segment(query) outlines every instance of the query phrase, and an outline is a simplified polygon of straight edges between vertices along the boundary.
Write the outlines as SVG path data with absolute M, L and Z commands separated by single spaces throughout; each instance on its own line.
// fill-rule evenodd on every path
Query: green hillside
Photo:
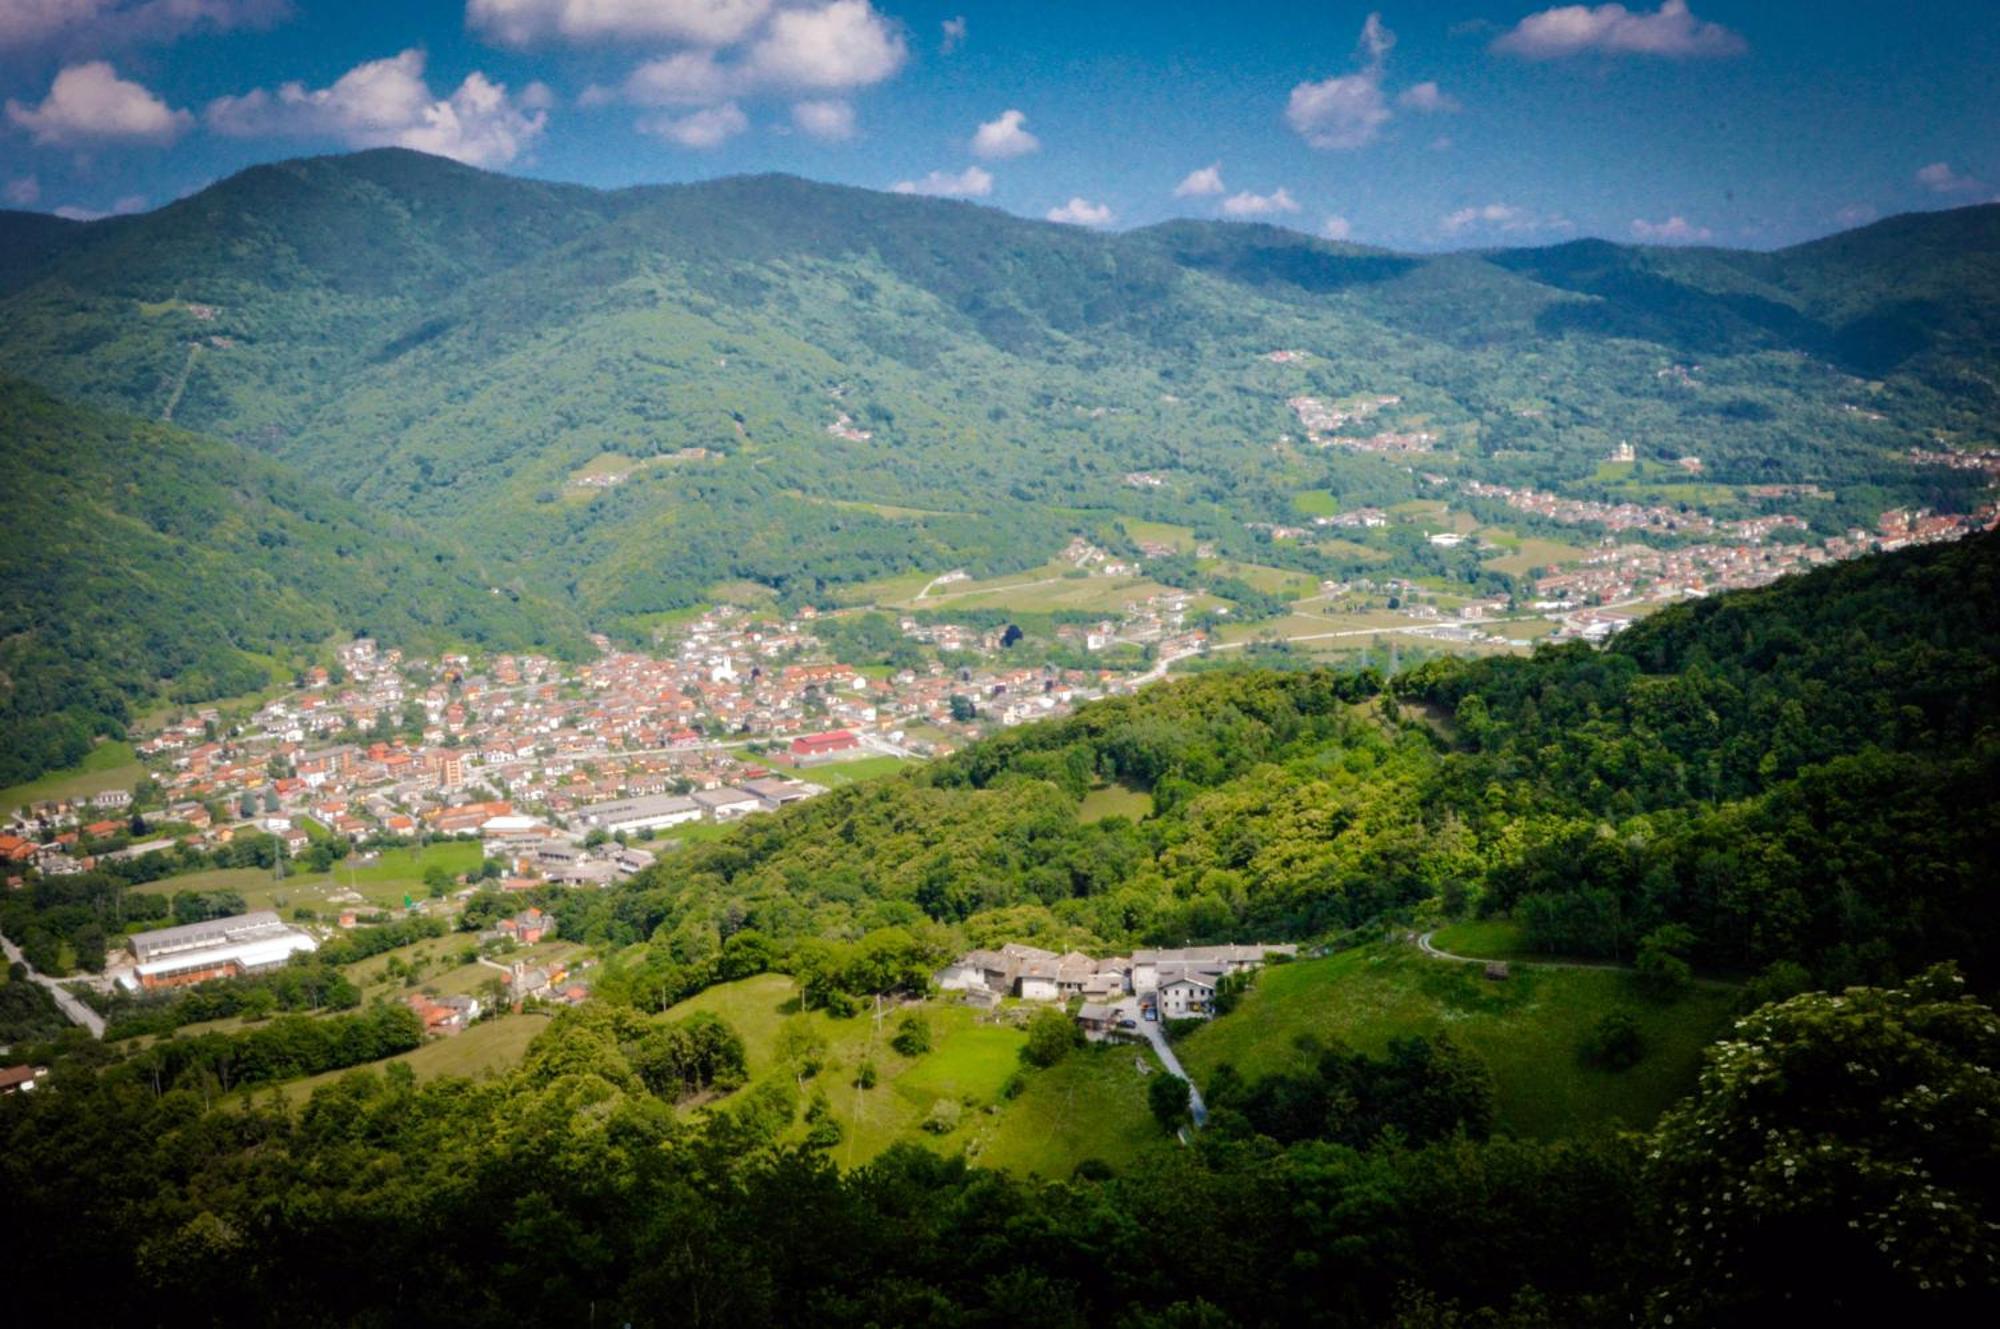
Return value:
M 312 660 L 329 640 L 363 631 L 412 648 L 464 643 L 571 650 L 581 646 L 579 628 L 565 611 L 516 587 L 495 587 L 476 563 L 410 523 L 381 516 L 252 453 L 186 432 L 63 404 L 20 382 L 0 381 L 0 473 L 10 498 L 0 573 L 0 783 L 11 784 L 83 760 L 95 733 L 120 733 L 135 704 L 155 697 L 196 702 L 262 688 L 277 659 Z
M 1838 491 L 1811 519 L 1831 533 L 1899 501 L 1962 509 L 1969 478 L 1910 467 L 1898 454 L 1941 430 L 1966 442 L 1992 442 L 1996 207 L 1906 218 L 1778 255 L 1632 249 L 1593 241 L 1544 250 L 1406 257 L 1259 226 L 1182 222 L 1120 236 L 1027 221 L 984 208 L 765 176 L 604 193 L 506 178 L 397 150 L 261 166 L 151 214 L 63 229 L 0 286 L 0 348 L 16 371 L 59 393 L 238 440 L 377 506 L 433 524 L 530 583 L 573 600 L 599 624 L 691 603 L 717 581 L 748 579 L 805 600 L 884 575 L 966 566 L 978 575 L 1040 566 L 1069 535 L 1117 514 L 1192 526 L 1231 556 L 1330 576 L 1380 566 L 1380 557 L 1276 548 L 1244 527 L 1287 518 L 1295 492 L 1331 488 L 1347 506 L 1405 501 L 1424 489 L 1401 456 L 1302 446 L 1290 397 L 1400 396 L 1378 427 L 1430 430 L 1437 473 L 1603 494 L 1596 464 L 1621 439 L 1653 459 L 1700 454 L 1716 486 L 1709 509 L 1750 516 L 1729 483 L 1819 482 Z M 607 455 L 638 463 L 619 485 L 583 488 L 572 477 Z M 1447 569 L 1417 542 L 1389 570 Z M 1140 493 L 1120 482 L 1134 469 L 1166 480 Z M 1918 304 L 1905 296 L 1912 263 L 1924 269 Z

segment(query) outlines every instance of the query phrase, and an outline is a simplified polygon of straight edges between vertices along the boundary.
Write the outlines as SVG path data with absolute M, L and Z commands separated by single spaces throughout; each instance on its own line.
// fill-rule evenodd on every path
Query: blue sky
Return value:
M 257 161 L 387 143 L 423 148 L 510 173 L 608 186 L 774 170 L 871 187 L 952 193 L 1027 216 L 1122 228 L 1180 215 L 1253 218 L 1358 241 L 1410 248 L 1553 242 L 1577 236 L 1772 247 L 1900 211 L 1990 201 L 2000 190 L 2000 9 L 1989 0 L 1871 3 L 1687 0 L 1563 6 L 1466 0 L 1381 5 L 1095 0 L 926 3 L 860 0 L 0 0 L 0 205 L 87 214 L 154 207 Z

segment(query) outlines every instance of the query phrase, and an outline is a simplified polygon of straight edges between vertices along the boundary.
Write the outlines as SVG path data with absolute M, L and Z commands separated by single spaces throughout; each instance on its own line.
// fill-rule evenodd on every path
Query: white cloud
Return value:
M 942 35 L 939 52 L 946 55 L 952 54 L 963 45 L 967 34 L 967 20 L 963 15 L 944 20 L 940 24 Z
M 991 193 L 993 178 L 989 172 L 977 166 L 970 166 L 956 175 L 941 171 L 932 171 L 921 179 L 899 181 L 892 186 L 892 191 L 898 193 L 954 198 L 983 197 Z
M 1633 236 L 1643 241 L 1660 244 L 1686 244 L 1707 242 L 1714 237 L 1711 228 L 1694 225 L 1676 213 L 1663 221 L 1655 223 L 1636 218 L 1630 223 Z
M 1462 109 L 1462 104 L 1455 98 L 1443 92 L 1435 81 L 1428 81 L 1411 86 L 1398 96 L 1396 105 L 1422 113 L 1443 113 L 1456 112 Z
M 748 127 L 748 118 L 735 102 L 727 102 L 718 106 L 706 107 L 681 115 L 660 114 L 641 118 L 635 127 L 641 132 L 662 138 L 681 147 L 699 150 L 711 149 L 744 132 Z
M 1270 194 L 1262 196 L 1245 190 L 1224 200 L 1221 206 L 1222 215 L 1234 218 L 1265 216 L 1277 213 L 1296 213 L 1300 207 L 1285 187 L 1280 187 Z
M 493 40 L 508 46 L 525 46 L 554 39 L 580 43 L 638 40 L 683 41 L 706 46 L 723 46 L 742 40 L 763 21 L 773 8 L 773 0 L 469 0 L 466 11 L 467 26 Z
M 482 166 L 504 165 L 516 159 L 538 139 L 546 125 L 547 110 L 529 104 L 547 101 L 548 90 L 534 85 L 518 99 L 476 70 L 448 97 L 436 97 L 424 79 L 425 55 L 412 48 L 395 56 L 358 65 L 325 89 L 308 89 L 300 82 L 285 83 L 274 92 L 259 89 L 240 96 L 219 98 L 206 109 L 205 118 L 212 131 L 232 137 L 298 136 L 331 138 L 352 147 L 401 146 Z
M 981 123 L 971 141 L 973 155 L 988 159 L 1004 159 L 1017 157 L 1037 151 L 1041 145 L 1040 140 L 1025 128 L 1026 115 L 1018 109 L 1007 109 L 995 120 Z
M 62 69 L 41 104 L 31 107 L 10 99 L 5 107 L 8 120 L 29 132 L 37 145 L 70 147 L 115 142 L 170 144 L 193 124 L 193 116 L 186 110 L 172 108 L 140 84 L 118 78 L 110 62 L 95 61 Z
M 1109 206 L 1101 203 L 1093 203 L 1079 196 L 1070 198 L 1065 204 L 1049 210 L 1045 215 L 1050 222 L 1088 226 L 1105 226 L 1113 220 L 1113 212 Z
M 54 209 L 54 215 L 68 220 L 85 222 L 99 220 L 112 216 L 130 215 L 144 210 L 146 203 L 145 196 L 129 195 L 117 199 L 108 210 L 89 209 L 74 205 L 64 205 Z
M 28 48 L 85 37 L 96 50 L 139 42 L 170 42 L 200 27 L 218 31 L 266 25 L 290 13 L 289 0 L 0 0 L 0 49 Z
M 746 63 L 757 84 L 790 88 L 832 90 L 872 85 L 897 73 L 907 57 L 907 46 L 899 30 L 874 10 L 868 0 L 834 0 L 820 8 L 780 10 L 773 15 L 763 35 L 751 46 Z
M 1860 226 L 1872 221 L 1878 216 L 1877 209 L 1870 205 L 1861 203 L 1853 203 L 1843 207 L 1835 214 L 1833 219 L 1836 223 L 1846 227 Z
M 1454 139 L 1449 135 L 1438 135 L 1428 145 L 1428 150 L 1435 152 L 1445 152 L 1451 150 L 1454 145 Z
M 741 69 L 720 64 L 711 50 L 687 50 L 640 65 L 625 80 L 622 91 L 627 100 L 644 106 L 707 105 L 727 100 L 745 88 Z M 594 88 L 584 94 L 595 104 L 612 99 L 610 95 Z
M 1926 165 L 1915 172 L 1915 180 L 1926 189 L 1938 194 L 1974 193 L 1983 191 L 1988 187 L 1977 178 L 1959 174 L 1946 162 L 1940 161 Z
M 773 10 L 766 26 L 747 47 L 732 54 L 713 47 L 694 47 L 640 64 L 616 90 L 592 85 L 578 100 L 581 105 L 595 107 L 622 99 L 637 105 L 711 107 L 764 92 L 831 93 L 867 86 L 895 74 L 908 55 L 901 33 L 870 6 L 869 0 L 833 0 L 817 7 Z
M 1356 51 L 1361 67 L 1357 73 L 1332 77 L 1319 82 L 1301 82 L 1290 91 L 1286 111 L 1287 122 L 1314 148 L 1334 150 L 1356 149 L 1370 144 L 1393 115 L 1382 88 L 1387 54 L 1394 44 L 1394 35 L 1382 25 L 1379 14 L 1371 13 L 1365 21 Z
M 1685 0 L 1664 0 L 1657 12 L 1632 11 L 1617 3 L 1561 6 L 1529 15 L 1491 44 L 1494 51 L 1533 60 L 1557 59 L 1592 52 L 1607 55 L 1635 54 L 1682 58 L 1730 57 L 1747 51 L 1747 44 L 1739 34 L 1719 24 L 1694 18 Z
M 8 205 L 18 208 L 30 207 L 39 201 L 41 194 L 40 186 L 37 176 L 31 175 L 7 180 L 0 194 Z
M 1343 216 L 1336 214 L 1327 215 L 1319 234 L 1328 240 L 1343 241 L 1350 239 L 1352 231 L 1350 222 Z
M 1458 235 L 1470 229 L 1482 229 L 1510 233 L 1519 233 L 1550 230 L 1565 231 L 1573 229 L 1573 224 L 1567 219 L 1557 215 L 1543 216 L 1507 203 L 1496 202 L 1457 210 L 1441 220 L 1441 229 L 1448 235 Z
M 1174 189 L 1173 196 L 1177 198 L 1210 196 L 1225 193 L 1225 187 L 1221 177 L 1219 161 L 1207 167 L 1191 171 Z
M 811 137 L 825 141 L 845 141 L 855 136 L 856 124 L 854 109 L 849 103 L 837 99 L 802 101 L 792 106 L 792 119 L 798 128 Z

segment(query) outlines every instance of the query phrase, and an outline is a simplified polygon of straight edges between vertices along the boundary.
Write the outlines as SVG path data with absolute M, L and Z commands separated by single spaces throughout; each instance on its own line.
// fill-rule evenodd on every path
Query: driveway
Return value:
M 1165 1069 L 1188 1083 L 1190 1100 L 1189 1105 L 1190 1116 L 1197 1129 L 1205 1127 L 1208 1117 L 1207 1110 L 1198 1087 L 1182 1066 L 1167 1040 L 1161 1022 L 1143 1019 L 1139 997 L 1128 996 L 1115 1005 L 1119 1016 L 1136 1022 L 1138 1032 L 1148 1040 Z
M 22 964 L 31 979 L 48 990 L 61 1010 L 71 1021 L 88 1029 L 94 1037 L 103 1038 L 106 1023 L 98 1014 L 53 979 L 37 972 L 27 962 L 21 951 L 8 939 L 0 934 L 0 947 L 9 962 Z

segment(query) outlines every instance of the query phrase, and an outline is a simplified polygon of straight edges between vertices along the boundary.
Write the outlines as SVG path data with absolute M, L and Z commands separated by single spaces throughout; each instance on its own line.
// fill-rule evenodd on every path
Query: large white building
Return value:
M 703 808 L 692 799 L 676 795 L 653 795 L 586 806 L 578 811 L 578 818 L 585 827 L 600 828 L 611 833 L 656 829 L 701 819 Z
M 317 950 L 317 943 L 308 935 L 283 923 L 274 911 L 266 910 L 135 934 L 128 941 L 136 962 L 129 983 L 147 989 L 185 985 L 279 968 L 298 952 Z

